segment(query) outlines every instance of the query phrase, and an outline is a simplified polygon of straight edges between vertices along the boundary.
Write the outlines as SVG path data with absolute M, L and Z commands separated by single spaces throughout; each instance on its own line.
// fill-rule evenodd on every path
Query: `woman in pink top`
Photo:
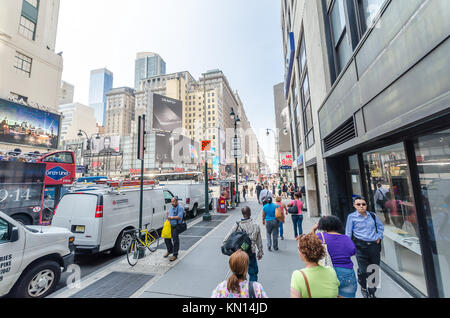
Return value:
M 289 203 L 287 207 L 292 207 L 295 203 L 297 206 L 298 214 L 291 214 L 292 219 L 294 228 L 294 232 L 296 239 L 299 235 L 303 234 L 302 227 L 303 216 L 302 213 L 303 204 L 301 200 L 300 199 L 303 195 L 299 192 L 294 194 L 294 200 Z

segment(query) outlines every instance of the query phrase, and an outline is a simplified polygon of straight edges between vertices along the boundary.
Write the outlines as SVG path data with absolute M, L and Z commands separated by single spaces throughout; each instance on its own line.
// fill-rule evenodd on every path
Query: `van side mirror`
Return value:
M 16 227 L 12 227 L 10 239 L 10 242 L 15 242 L 19 240 L 19 229 Z

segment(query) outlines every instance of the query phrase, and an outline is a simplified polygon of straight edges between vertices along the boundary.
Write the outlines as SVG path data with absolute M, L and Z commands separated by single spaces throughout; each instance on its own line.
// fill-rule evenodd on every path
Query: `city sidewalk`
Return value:
M 164 298 L 187 297 L 209 298 L 215 287 L 229 276 L 228 257 L 221 253 L 222 241 L 235 222 L 240 220 L 242 215 L 240 211 L 243 206 L 248 205 L 252 211 L 252 217 L 260 225 L 264 249 L 264 257 L 258 262 L 259 272 L 259 280 L 269 297 L 276 298 L 288 298 L 290 294 L 290 280 L 293 271 L 305 267 L 299 257 L 293 232 L 292 220 L 288 215 L 284 228 L 284 240 L 279 240 L 279 251 L 268 252 L 266 245 L 266 232 L 261 219 L 261 207 L 254 199 L 248 202 L 242 202 L 238 208 L 230 211 L 225 215 L 218 215 L 213 213 L 213 222 L 204 222 L 201 218 L 188 224 L 188 229 L 180 239 L 180 250 L 178 259 L 172 263 L 163 257 L 165 246 L 162 241 L 161 248 L 154 253 L 144 258 L 134 267 L 130 267 L 125 257 L 117 261 L 96 273 L 82 279 L 79 288 L 65 288 L 51 296 L 57 298 L 93 298 L 97 297 L 148 298 Z M 404 290 L 382 272 L 381 279 L 381 288 L 376 295 L 381 298 L 402 298 L 411 297 Z M 304 233 L 309 232 L 318 219 L 309 219 L 306 213 L 303 224 Z M 361 297 L 358 289 L 357 297 Z
M 179 264 L 171 269 L 163 276 L 152 284 L 140 297 L 156 298 L 165 297 L 210 297 L 211 293 L 220 282 L 228 278 L 230 271 L 228 265 L 228 256 L 223 255 L 220 250 L 223 239 L 236 221 L 240 220 L 242 216 L 240 210 L 243 206 L 248 205 L 252 211 L 252 217 L 260 225 L 264 249 L 264 256 L 258 263 L 259 271 L 258 278 L 270 298 L 288 298 L 290 294 L 290 283 L 292 271 L 303 268 L 304 264 L 299 257 L 293 231 L 292 221 L 289 215 L 284 226 L 284 240 L 279 240 L 279 251 L 268 252 L 266 245 L 266 232 L 261 220 L 261 207 L 254 199 L 248 202 L 242 202 L 238 208 L 227 213 L 231 216 L 204 239 L 200 244 L 181 260 Z M 381 281 L 381 288 L 376 295 L 381 298 L 402 298 L 411 297 L 403 289 L 382 272 Z M 309 218 L 306 213 L 303 223 L 303 229 L 305 233 L 310 231 L 317 222 L 318 218 Z M 357 297 L 362 297 L 358 290 Z

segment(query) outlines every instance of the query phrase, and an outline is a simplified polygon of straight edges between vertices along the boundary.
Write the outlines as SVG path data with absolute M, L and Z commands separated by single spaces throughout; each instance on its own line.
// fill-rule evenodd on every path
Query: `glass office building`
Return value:
M 135 63 L 135 89 L 138 90 L 140 89 L 140 81 L 147 78 L 166 74 L 166 64 L 164 60 L 157 54 L 153 53 L 138 53 Z
M 106 119 L 106 94 L 112 89 L 113 85 L 113 73 L 104 68 L 100 69 L 91 71 L 90 81 L 89 102 L 90 107 L 94 108 L 94 112 L 96 120 L 100 125 L 104 126 Z

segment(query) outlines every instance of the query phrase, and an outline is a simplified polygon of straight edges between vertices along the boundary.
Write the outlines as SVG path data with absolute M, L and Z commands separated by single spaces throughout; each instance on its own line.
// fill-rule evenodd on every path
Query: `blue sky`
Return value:
M 238 90 L 253 128 L 273 128 L 275 124 L 273 97 L 273 85 L 283 81 L 284 72 L 281 30 L 281 2 L 277 0 L 85 0 L 61 0 L 56 51 L 63 51 L 64 65 L 63 80 L 75 85 L 75 101 L 87 104 L 88 100 L 90 70 L 105 67 L 114 72 L 114 87 L 127 86 L 134 87 L 134 60 L 138 51 L 148 51 L 160 54 L 167 63 L 167 73 L 188 70 L 197 80 L 203 71 L 220 68 L 227 77 L 233 89 Z M 267 156 L 273 156 L 273 135 L 270 138 L 258 136 Z

